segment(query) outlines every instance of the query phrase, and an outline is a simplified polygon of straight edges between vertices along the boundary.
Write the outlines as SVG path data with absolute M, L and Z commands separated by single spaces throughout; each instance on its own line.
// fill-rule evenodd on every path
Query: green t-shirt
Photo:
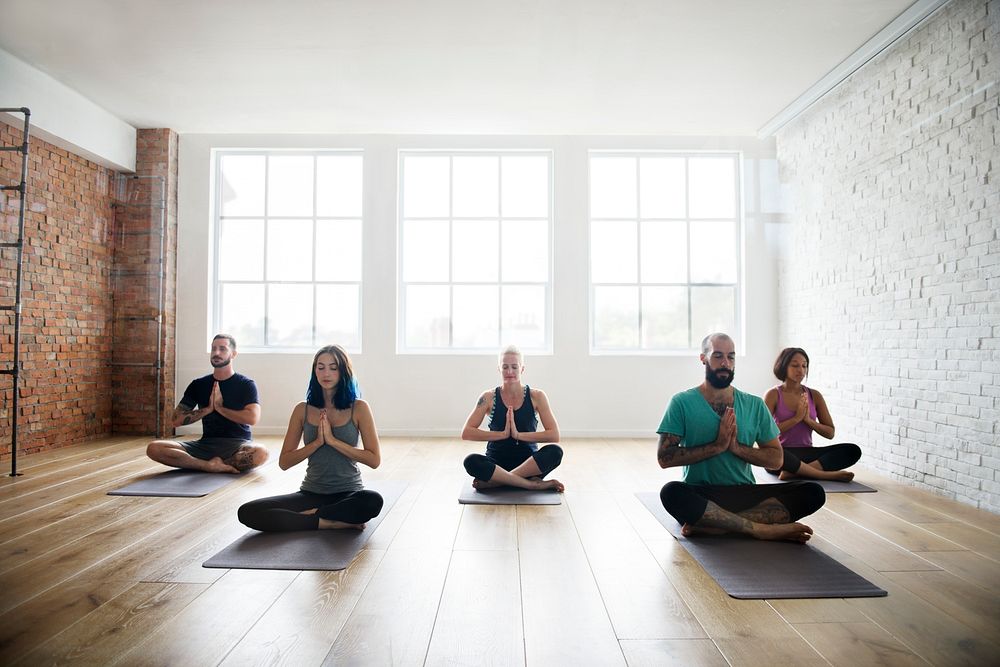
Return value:
M 681 437 L 680 446 L 695 447 L 713 443 L 717 437 L 721 419 L 701 394 L 700 389 L 696 387 L 677 394 L 671 399 L 657 432 L 661 434 L 668 433 Z M 778 437 L 779 431 L 764 402 L 759 397 L 734 389 L 734 405 L 737 428 L 737 442 L 746 445 L 768 442 Z M 683 468 L 684 481 L 691 484 L 706 485 L 731 485 L 755 483 L 750 464 L 726 451 L 713 457 Z

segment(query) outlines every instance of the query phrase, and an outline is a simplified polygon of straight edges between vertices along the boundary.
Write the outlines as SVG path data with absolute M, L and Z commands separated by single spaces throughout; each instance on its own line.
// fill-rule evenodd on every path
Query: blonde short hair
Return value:
M 515 345 L 511 344 L 506 346 L 498 355 L 498 364 L 502 364 L 504 355 L 515 354 L 518 358 L 519 365 L 524 366 L 524 357 L 519 348 Z

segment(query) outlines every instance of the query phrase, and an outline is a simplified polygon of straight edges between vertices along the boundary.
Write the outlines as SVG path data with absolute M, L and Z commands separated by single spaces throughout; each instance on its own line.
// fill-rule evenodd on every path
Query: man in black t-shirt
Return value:
M 251 426 L 257 423 L 260 416 L 260 406 L 256 385 L 252 379 L 235 372 L 232 363 L 237 354 L 235 338 L 227 334 L 217 334 L 212 342 L 211 361 L 213 373 L 196 379 L 190 383 L 174 412 L 172 421 L 174 428 L 201 420 L 203 424 L 202 439 L 189 441 L 155 440 L 147 445 L 147 455 L 153 460 L 168 466 L 214 472 L 240 473 L 262 464 L 268 459 L 268 451 L 263 447 L 252 443 Z

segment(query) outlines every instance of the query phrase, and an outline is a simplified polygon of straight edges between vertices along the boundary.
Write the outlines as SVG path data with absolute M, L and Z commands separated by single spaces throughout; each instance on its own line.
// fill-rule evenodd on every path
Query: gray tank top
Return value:
M 363 487 L 359 470 L 356 463 L 342 454 L 332 447 L 324 445 L 318 448 L 308 459 L 306 474 L 300 489 L 309 492 L 324 494 L 361 490 Z M 332 429 L 333 436 L 342 442 L 356 447 L 359 440 L 359 432 L 353 420 L 354 405 L 347 423 Z M 305 416 L 308 411 L 308 405 L 303 415 L 303 442 L 313 442 L 318 436 L 318 426 L 309 423 Z

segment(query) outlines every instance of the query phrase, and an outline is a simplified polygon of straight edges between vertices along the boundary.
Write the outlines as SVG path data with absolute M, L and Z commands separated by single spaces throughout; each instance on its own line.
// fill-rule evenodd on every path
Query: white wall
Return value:
M 826 395 L 837 427 L 837 441 L 856 441 L 864 451 L 863 463 L 982 508 L 1000 511 L 1000 200 L 996 169 L 1000 163 L 998 104 L 1000 97 L 1000 1 L 954 0 L 922 26 L 859 71 L 778 135 L 778 155 L 782 181 L 794 206 L 782 231 L 788 242 L 780 274 L 780 344 L 804 347 L 811 355 L 810 381 Z
M 743 150 L 746 212 L 746 312 L 750 313 L 737 383 L 743 389 L 760 394 L 769 385 L 776 340 L 776 259 L 768 230 L 773 216 L 761 212 L 759 183 L 774 183 L 773 146 L 751 138 L 726 139 L 610 137 L 346 136 L 181 135 L 180 139 L 178 241 L 177 386 L 181 394 L 191 378 L 208 372 L 207 352 L 210 336 L 210 178 L 212 149 L 228 147 L 362 148 L 365 156 L 365 210 L 363 296 L 363 352 L 352 356 L 366 399 L 372 403 L 381 433 L 407 435 L 457 435 L 480 392 L 498 383 L 495 356 L 399 355 L 395 353 L 396 299 L 396 210 L 397 150 L 412 148 L 516 148 L 549 149 L 554 151 L 554 354 L 527 358 L 525 381 L 547 391 L 564 434 L 653 436 L 671 394 L 699 383 L 703 372 L 696 356 L 591 356 L 588 351 L 588 291 L 587 150 L 597 149 Z M 258 381 L 264 412 L 257 433 L 283 433 L 291 407 L 304 396 L 312 354 L 255 354 L 247 352 L 237 359 L 237 369 Z
M 48 142 L 114 170 L 131 172 L 135 171 L 136 132 L 134 128 L 68 87 L 3 50 L 0 52 L 0 108 L 30 108 L 31 132 Z M 18 127 L 23 127 L 23 116 L 19 114 L 4 114 L 7 121 Z

